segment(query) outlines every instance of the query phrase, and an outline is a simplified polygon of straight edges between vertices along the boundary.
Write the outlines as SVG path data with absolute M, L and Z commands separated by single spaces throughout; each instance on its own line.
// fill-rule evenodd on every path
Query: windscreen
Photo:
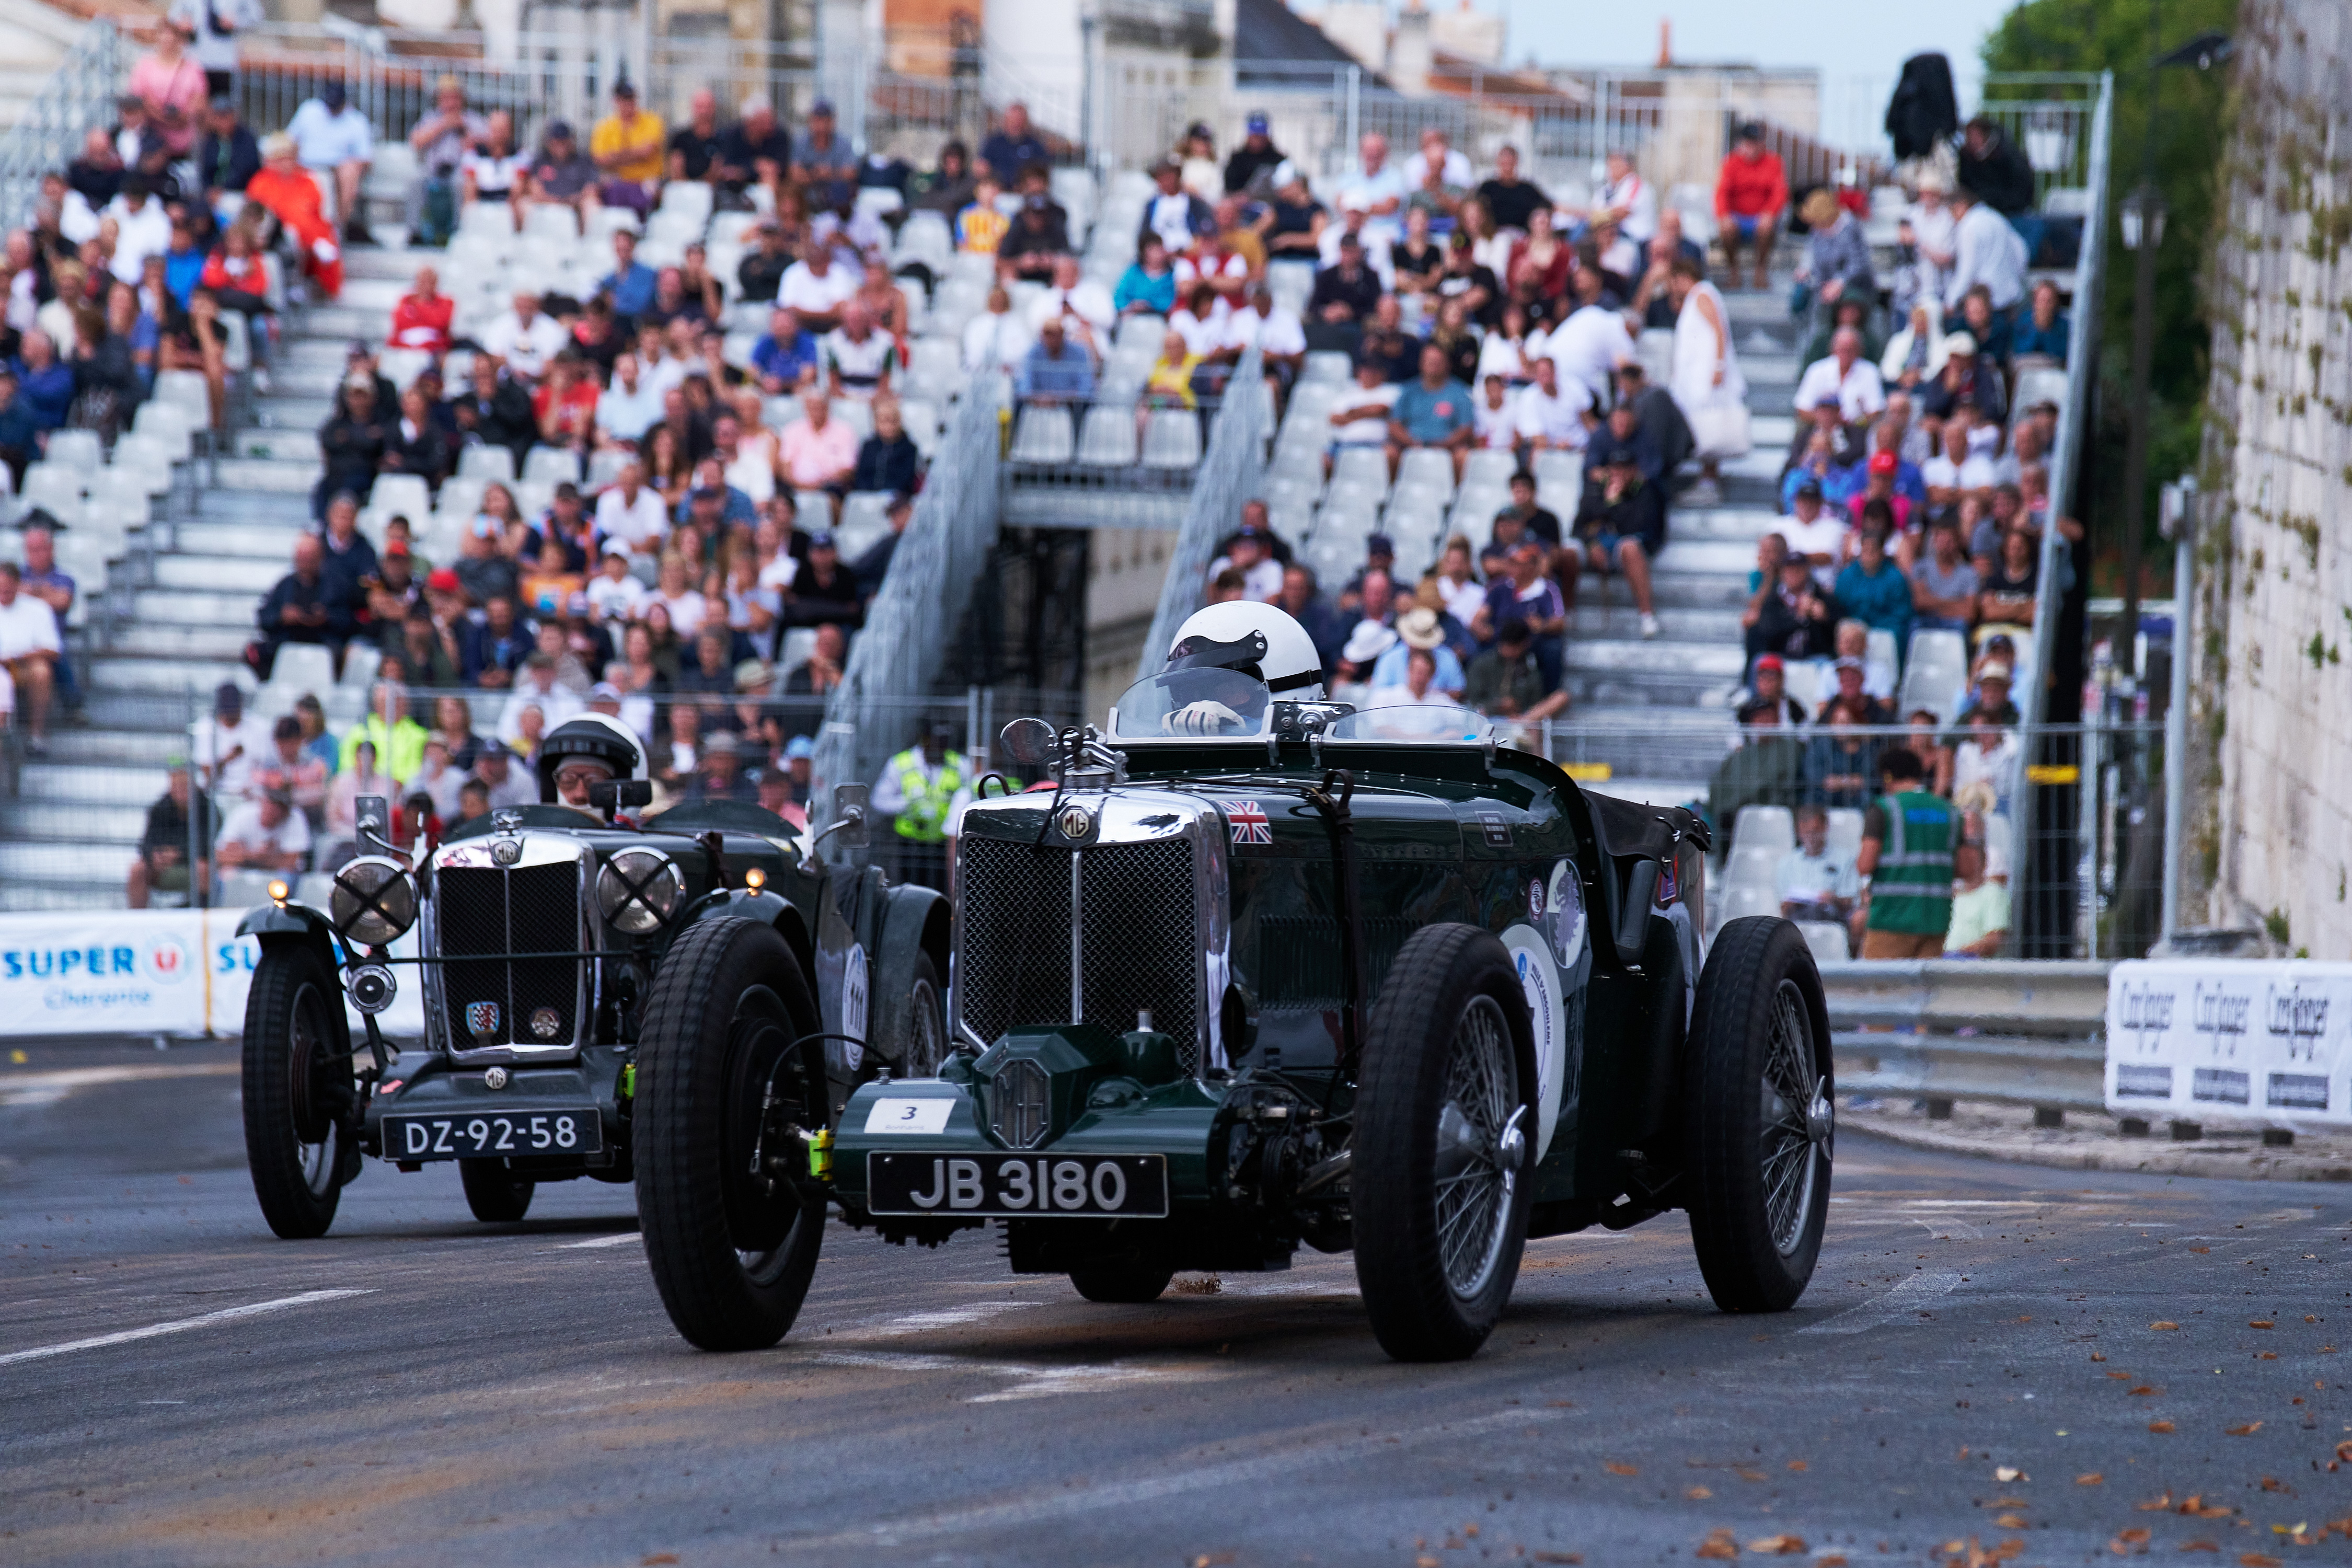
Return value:
M 1476 711 L 1449 703 L 1415 701 L 1409 699 L 1402 702 L 1365 707 L 1337 721 L 1328 731 L 1329 740 L 1460 744 L 1486 742 L 1493 733 L 1492 722 Z M 1378 705 L 1383 694 L 1376 690 L 1369 700 Z
M 1163 671 L 1136 683 L 1124 692 L 1111 712 L 1111 736 L 1128 740 L 1165 738 L 1243 739 L 1265 735 L 1270 722 L 1272 695 L 1265 683 L 1229 669 L 1205 668 Z

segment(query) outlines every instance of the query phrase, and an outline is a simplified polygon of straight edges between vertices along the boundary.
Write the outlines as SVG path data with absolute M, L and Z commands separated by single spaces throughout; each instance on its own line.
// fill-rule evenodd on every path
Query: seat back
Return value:
M 1792 813 L 1788 806 L 1774 805 L 1752 804 L 1742 807 L 1736 820 L 1733 842 L 1736 846 L 1768 847 L 1777 855 L 1795 847 L 1796 841 Z
M 1185 409 L 1161 409 L 1150 413 L 1143 435 L 1141 462 L 1147 468 L 1180 469 L 1196 467 L 1202 459 L 1202 447 L 1198 416 Z

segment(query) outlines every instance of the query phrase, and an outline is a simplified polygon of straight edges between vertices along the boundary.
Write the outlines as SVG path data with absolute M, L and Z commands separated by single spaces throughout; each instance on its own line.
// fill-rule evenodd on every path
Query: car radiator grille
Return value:
M 436 873 L 437 931 L 443 956 L 456 961 L 443 965 L 442 984 L 451 1039 L 459 1050 L 483 1044 L 542 1047 L 572 1042 L 577 1036 L 580 960 L 567 958 L 506 960 L 505 953 L 572 952 L 581 946 L 578 866 L 564 863 L 508 869 L 445 867 Z M 499 1023 L 488 1042 L 478 1041 L 467 1023 L 467 1005 L 484 1000 L 499 1004 Z M 551 1040 L 528 1026 L 532 1013 L 542 1007 L 554 1008 L 561 1025 Z M 500 955 L 469 960 L 468 954 Z
M 1173 1037 L 1187 1071 L 1197 1068 L 1199 938 L 1191 843 L 1181 839 L 1150 843 L 1101 845 L 1081 851 L 1080 901 L 1084 1017 L 1120 1033 L 1134 1027 L 1139 1010 L 1150 1009 L 1156 1028 Z M 961 840 L 959 871 L 962 944 L 956 968 L 962 1019 L 981 1038 L 992 1041 L 1014 1026 L 1071 1022 L 1069 931 L 1072 920 L 1069 851 L 1036 849 L 1026 843 L 966 835 Z

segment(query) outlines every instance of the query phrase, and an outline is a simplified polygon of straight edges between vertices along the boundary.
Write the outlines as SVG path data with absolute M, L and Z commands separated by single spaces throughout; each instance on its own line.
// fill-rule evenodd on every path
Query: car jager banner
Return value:
M 2123 962 L 2112 970 L 2107 1011 L 2106 1105 L 2118 1115 L 2200 1121 L 2245 1121 L 2274 1126 L 2352 1123 L 2352 963 L 2210 960 Z

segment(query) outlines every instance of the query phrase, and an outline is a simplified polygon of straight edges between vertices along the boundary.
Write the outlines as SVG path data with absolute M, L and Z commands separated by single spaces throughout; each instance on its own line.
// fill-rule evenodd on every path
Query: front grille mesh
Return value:
M 436 913 L 442 954 L 461 961 L 444 964 L 442 982 L 450 1037 L 459 1050 L 478 1045 L 465 1021 L 467 1003 L 496 1001 L 501 1016 L 489 1044 L 543 1047 L 575 1039 L 581 960 L 533 958 L 509 963 L 502 954 L 575 951 L 579 946 L 579 869 L 569 862 L 505 870 L 489 868 L 443 867 L 436 874 Z M 561 1025 L 552 1041 L 540 1037 L 528 1026 L 530 1015 L 540 1007 L 554 1007 Z M 502 955 L 467 961 L 467 954 Z
M 1174 1037 L 1187 1072 L 1197 1069 L 1199 935 L 1196 923 L 1192 844 L 1172 838 L 1151 843 L 1102 845 L 1081 851 L 1085 1018 L 1120 1033 L 1134 1028 L 1139 1010 L 1150 1009 L 1155 1028 Z M 992 1041 L 1014 1026 L 1070 1022 L 1070 852 L 966 834 L 960 841 L 959 878 L 962 945 L 956 968 L 962 1020 L 983 1039 Z
M 1139 1009 L 1151 1010 L 1154 1028 L 1173 1037 L 1187 1072 L 1196 1069 L 1196 972 L 1200 960 L 1195 925 L 1192 846 L 1187 840 L 1164 840 L 1148 843 L 1103 845 L 1085 851 L 1082 884 L 1085 1015 L 1118 1033 L 1135 1028 Z

